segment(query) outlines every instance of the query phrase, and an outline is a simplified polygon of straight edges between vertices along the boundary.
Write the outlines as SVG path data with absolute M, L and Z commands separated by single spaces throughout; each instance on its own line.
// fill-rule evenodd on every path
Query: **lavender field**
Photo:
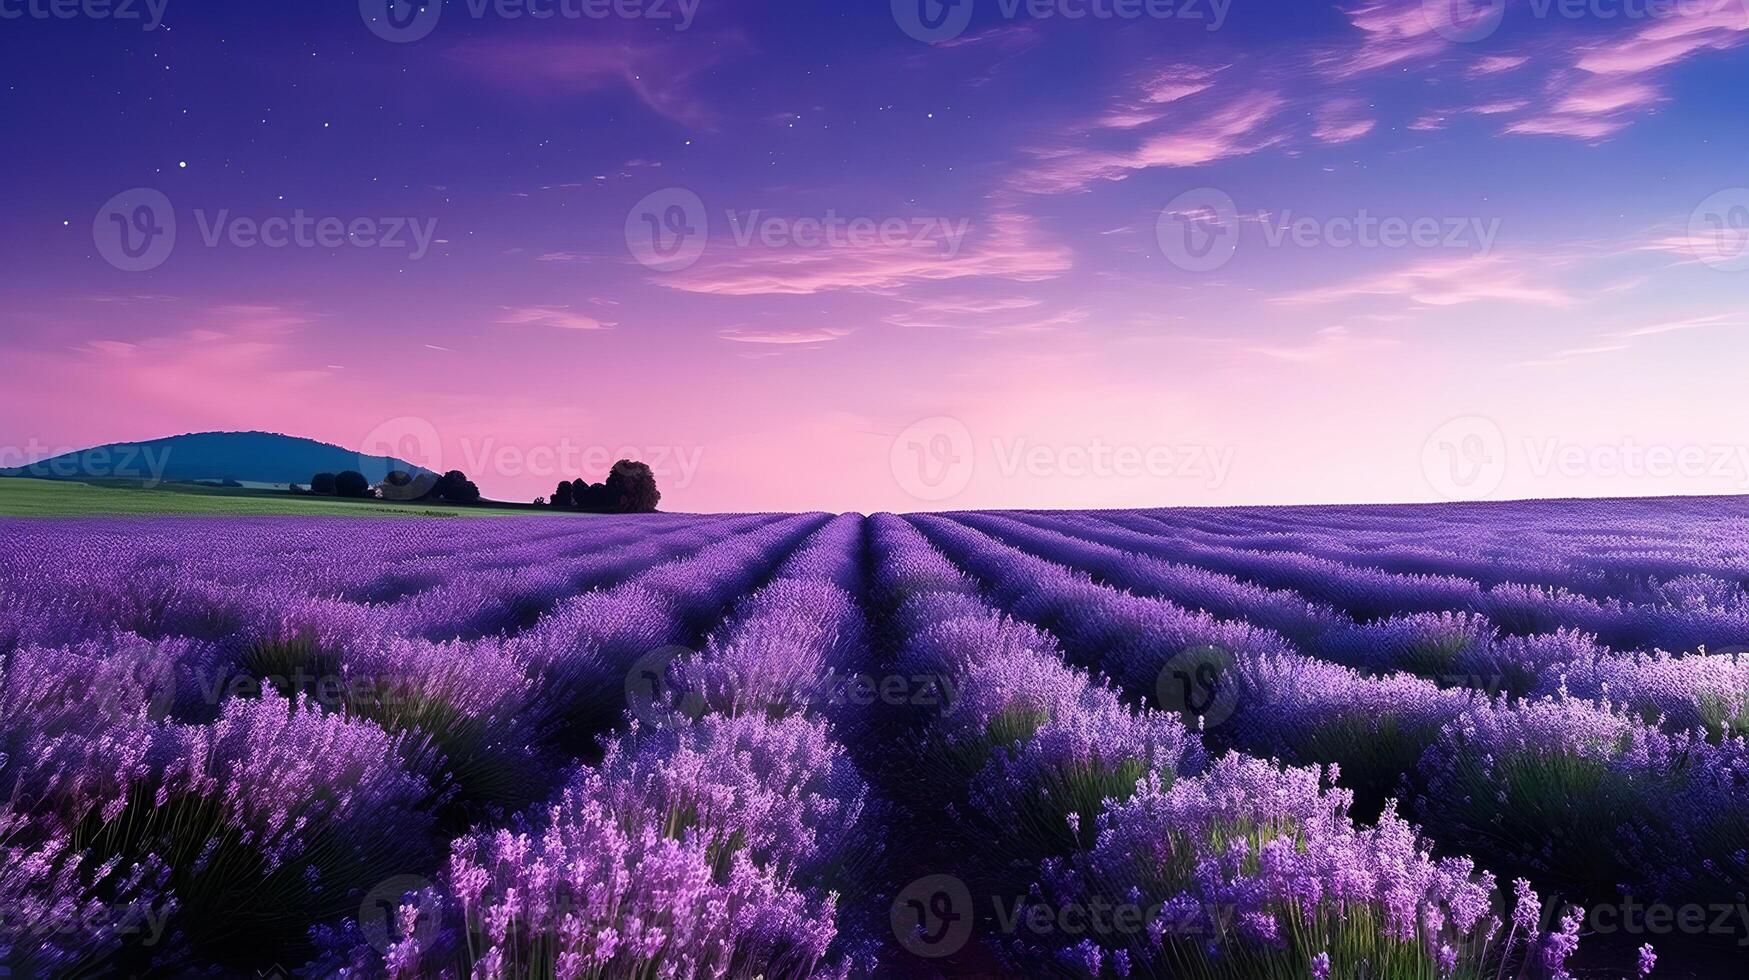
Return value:
M 1749 508 L 1736 499 L 1685 499 L 1436 506 L 848 515 L 643 516 L 455 521 L 296 518 L 0 520 L 0 961 L 15 975 L 602 977 L 1010 976 L 1251 978 L 1515 978 L 1733 975 L 1749 942 L 1749 643 Z

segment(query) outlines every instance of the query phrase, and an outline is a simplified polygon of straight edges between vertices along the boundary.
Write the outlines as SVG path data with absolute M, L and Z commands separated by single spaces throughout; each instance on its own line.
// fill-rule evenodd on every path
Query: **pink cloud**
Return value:
M 1172 104 L 1205 91 L 1213 86 L 1217 74 L 1228 66 L 1211 68 L 1193 65 L 1176 64 L 1156 71 L 1137 84 L 1140 93 L 1120 100 L 1114 107 L 1097 117 L 1092 124 L 1091 129 L 1130 130 L 1157 122 L 1166 116 Z
M 1567 137 L 1588 141 L 1602 140 L 1624 129 L 1629 123 L 1623 120 L 1602 119 L 1554 114 L 1533 117 L 1512 122 L 1504 129 L 1507 133 L 1523 135 L 1543 135 Z
M 1066 148 L 1036 151 L 1037 163 L 1016 178 L 1020 190 L 1038 193 L 1055 193 L 1080 190 L 1099 180 L 1121 180 L 1136 172 L 1158 167 L 1174 168 L 1204 165 L 1235 156 L 1248 154 L 1278 143 L 1283 136 L 1264 130 L 1285 106 L 1283 98 L 1271 92 L 1253 90 L 1210 108 L 1170 113 L 1160 120 L 1164 125 L 1129 149 L 1094 149 Z
M 1039 281 L 1056 277 L 1072 268 L 1074 258 L 1067 246 L 1046 240 L 1034 219 L 1018 213 L 1002 212 L 990 215 L 957 246 L 941 237 L 895 244 L 879 242 L 863 246 L 775 248 L 718 246 L 707 250 L 702 261 L 691 269 L 658 278 L 660 285 L 688 292 L 744 296 L 780 294 L 805 295 L 844 289 L 893 290 L 924 282 L 990 277 L 1016 281 Z
M 1742 43 L 1749 32 L 1749 5 L 1742 0 L 1712 0 L 1702 9 L 1694 11 L 1691 4 L 1677 4 L 1674 15 L 1651 20 L 1627 38 L 1598 44 L 1587 49 L 1578 60 L 1577 67 L 1597 74 L 1642 73 L 1676 63 L 1699 51 L 1728 49 Z
M 1423 306 L 1444 307 L 1484 301 L 1500 301 L 1558 307 L 1570 306 L 1578 300 L 1560 286 L 1533 281 L 1524 259 L 1510 259 L 1495 255 L 1466 255 L 1457 257 L 1428 259 L 1385 274 L 1357 279 L 1347 283 L 1315 289 L 1282 297 L 1280 302 L 1308 304 L 1326 303 L 1364 297 L 1392 297 Z
M 505 325 L 532 325 L 584 331 L 607 329 L 613 325 L 584 314 L 573 312 L 568 305 L 504 307 L 504 315 L 495 322 Z
M 1554 107 L 1557 113 L 1573 113 L 1585 115 L 1596 115 L 1612 113 L 1623 109 L 1648 106 L 1659 98 L 1658 89 L 1651 85 L 1635 81 L 1617 81 L 1606 79 L 1592 79 L 1572 88 Z
M 1375 0 L 1348 12 L 1350 22 L 1363 33 L 1360 45 L 1326 53 L 1319 61 L 1323 70 L 1333 77 L 1348 78 L 1414 60 L 1421 60 L 1441 53 L 1449 43 L 1434 31 L 1434 25 L 1420 2 L 1404 2 L 1400 0 Z
M 912 302 L 908 310 L 886 316 L 885 321 L 893 325 L 913 329 L 964 330 L 980 337 L 996 337 L 1043 333 L 1082 323 L 1091 317 L 1090 311 L 1080 308 L 1071 308 L 1045 313 L 1030 312 L 1040 304 L 1036 302 L 1018 305 L 983 305 L 952 300 L 924 300 Z
M 1523 66 L 1531 61 L 1529 55 L 1495 55 L 1479 58 L 1466 69 L 1467 73 L 1474 76 L 1501 74 Z
M 1368 352 L 1399 345 L 1400 341 L 1390 338 L 1355 336 L 1346 325 L 1321 328 L 1303 344 L 1264 344 L 1244 348 L 1247 352 L 1276 360 L 1302 364 L 1327 363 L 1350 358 Z
M 847 329 L 829 328 L 810 330 L 758 330 L 731 326 L 717 332 L 720 338 L 736 343 L 783 346 L 806 345 L 832 342 L 851 335 L 852 331 Z
M 1338 143 L 1347 142 L 1365 135 L 1376 127 L 1376 119 L 1371 116 L 1370 107 L 1360 99 L 1342 98 L 1331 100 L 1320 106 L 1316 113 L 1317 123 L 1313 134 L 1316 139 L 1326 143 Z
M 261 409 L 295 413 L 308 399 L 308 390 L 334 376 L 330 367 L 301 365 L 298 332 L 313 319 L 292 309 L 264 304 L 236 304 L 196 311 L 190 318 L 196 325 L 169 333 L 125 341 L 95 338 L 73 348 L 81 357 L 56 365 L 58 377 L 38 377 L 37 381 L 85 404 L 137 407 L 125 410 L 131 418 L 143 419 L 158 414 L 194 413 L 197 418 L 222 419 Z M 86 358 L 113 363 L 96 371 Z M 80 394 L 89 385 L 98 390 Z

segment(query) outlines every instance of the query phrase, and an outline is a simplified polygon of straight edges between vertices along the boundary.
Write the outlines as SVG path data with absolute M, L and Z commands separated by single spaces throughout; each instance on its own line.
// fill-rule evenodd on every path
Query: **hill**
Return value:
M 405 470 L 417 474 L 429 471 L 394 457 L 365 455 L 339 446 L 305 438 L 262 432 L 203 432 L 148 441 L 110 444 L 53 457 L 22 467 L 0 469 L 0 476 L 79 480 L 94 479 L 137 480 L 148 482 L 226 480 L 258 484 L 307 483 L 314 473 L 357 470 L 373 483 L 381 481 L 391 470 Z

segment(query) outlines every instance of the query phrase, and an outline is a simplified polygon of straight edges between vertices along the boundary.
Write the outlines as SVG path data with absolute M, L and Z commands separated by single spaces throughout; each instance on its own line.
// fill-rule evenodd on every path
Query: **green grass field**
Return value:
M 63 517 L 110 515 L 252 515 L 468 517 L 562 516 L 563 512 L 454 506 L 420 503 L 404 504 L 298 496 L 282 491 L 210 487 L 182 484 L 166 484 L 151 488 L 125 483 L 97 483 L 19 478 L 0 478 L 0 516 Z

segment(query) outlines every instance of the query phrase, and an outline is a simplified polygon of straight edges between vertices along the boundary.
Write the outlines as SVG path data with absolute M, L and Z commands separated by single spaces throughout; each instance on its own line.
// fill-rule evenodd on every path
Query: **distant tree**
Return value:
M 454 503 L 475 503 L 480 500 L 481 494 L 476 484 L 471 481 L 460 470 L 451 470 L 440 477 L 431 494 L 434 498 Z
M 623 513 L 647 513 L 655 511 L 661 497 L 651 468 L 646 463 L 622 459 L 614 464 L 606 480 L 605 488 L 613 509 Z
M 607 486 L 601 483 L 588 483 L 584 481 L 578 481 L 572 484 L 573 506 L 580 510 L 597 513 L 610 513 L 617 511 L 616 502 Z
M 547 498 L 544 496 L 537 496 L 533 501 L 533 505 L 537 507 L 543 507 L 547 506 Z
M 573 489 L 572 481 L 561 481 L 557 486 L 554 493 L 550 499 L 550 505 L 556 508 L 569 508 L 575 505 L 572 497 Z
M 334 491 L 338 496 L 353 498 L 361 498 L 369 495 L 371 487 L 366 477 L 362 473 L 348 470 L 334 476 Z
M 337 492 L 336 485 L 336 474 L 323 472 L 313 475 L 310 484 L 310 491 L 315 494 L 324 495 L 333 495 Z

